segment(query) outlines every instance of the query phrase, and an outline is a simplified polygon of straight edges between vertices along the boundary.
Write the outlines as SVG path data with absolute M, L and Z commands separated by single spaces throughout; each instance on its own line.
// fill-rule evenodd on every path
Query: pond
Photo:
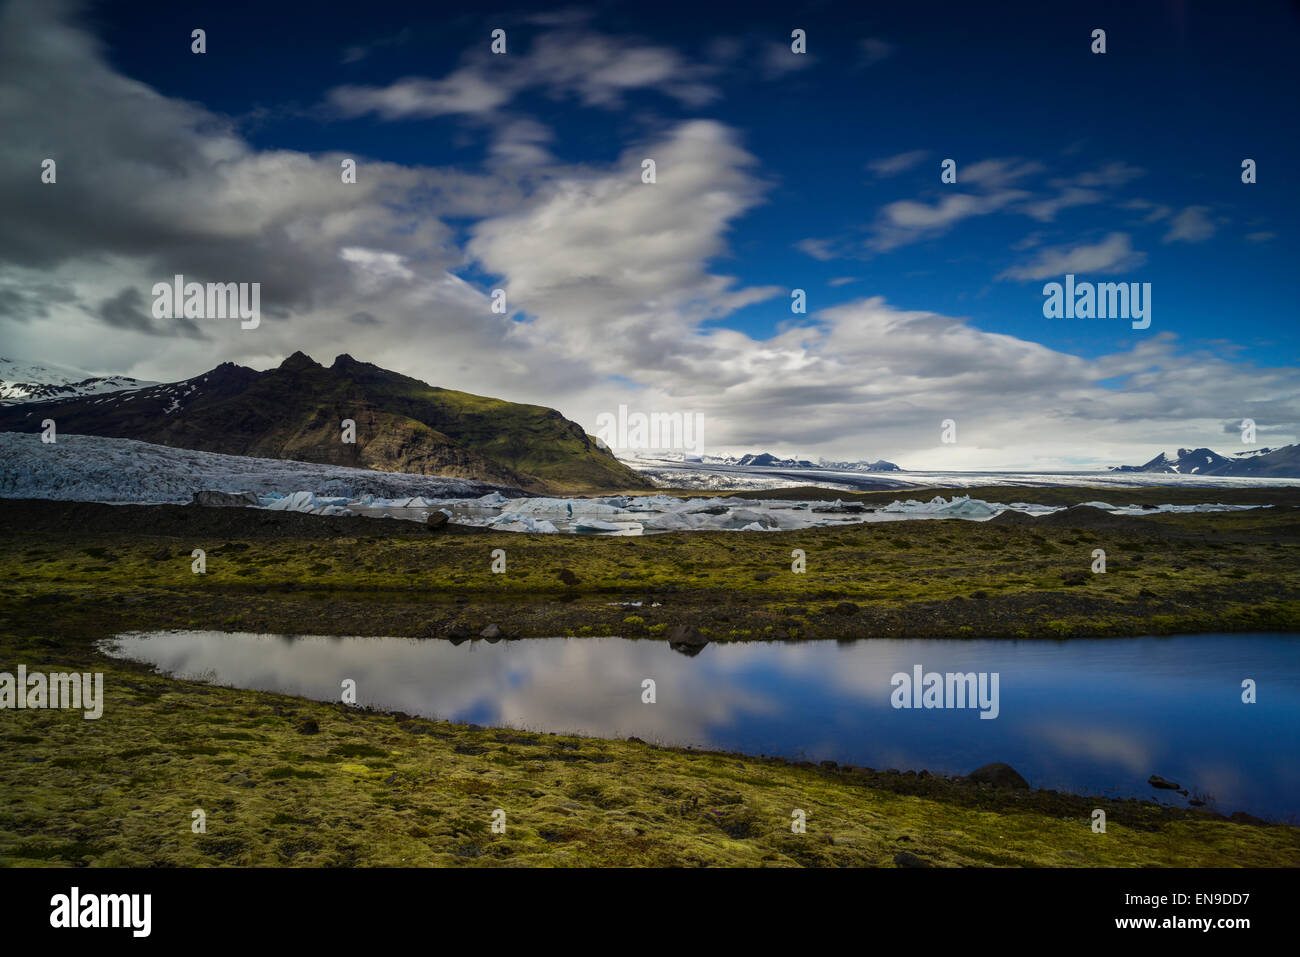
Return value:
M 1268 634 L 1209 635 L 1066 641 L 875 639 L 851 641 L 713 643 L 688 656 L 659 641 L 615 638 L 553 638 L 455 644 L 437 639 L 284 636 L 182 631 L 118 636 L 101 644 L 111 654 L 153 664 L 166 674 L 338 702 L 344 679 L 356 681 L 356 704 L 461 722 L 604 737 L 636 737 L 659 743 L 946 774 L 965 774 L 990 761 L 1013 765 L 1034 786 L 1078 793 L 1144 797 L 1181 805 L 1196 799 L 1226 813 L 1241 810 L 1272 819 L 1300 820 L 1300 637 Z M 1187 796 L 1148 785 L 1153 773 L 1182 786 Z M 1246 680 L 1254 683 L 1256 703 L 1242 702 Z M 654 681 L 654 703 L 646 703 L 645 680 Z

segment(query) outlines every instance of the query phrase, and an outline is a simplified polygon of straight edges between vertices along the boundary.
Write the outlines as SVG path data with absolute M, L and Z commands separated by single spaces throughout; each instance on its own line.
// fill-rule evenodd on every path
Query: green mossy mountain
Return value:
M 0 431 L 38 431 L 42 420 L 54 418 L 61 433 L 129 438 L 179 448 L 421 474 L 454 476 L 548 493 L 649 488 L 645 479 L 604 450 L 578 425 L 552 409 L 443 389 L 340 354 L 328 368 L 297 351 L 276 368 L 261 373 L 229 362 L 190 380 L 131 391 L 0 408 Z M 356 441 L 352 445 L 341 441 L 341 422 L 347 418 L 356 422 Z

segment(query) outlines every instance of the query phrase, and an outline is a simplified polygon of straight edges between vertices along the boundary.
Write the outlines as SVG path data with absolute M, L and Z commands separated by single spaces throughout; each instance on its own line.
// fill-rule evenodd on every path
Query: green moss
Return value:
M 1300 630 L 1300 542 L 1293 510 L 1279 506 L 1251 512 L 1165 516 L 1125 531 L 935 521 L 898 526 L 863 525 L 757 535 L 712 532 L 609 540 L 454 531 L 433 536 L 418 526 L 389 521 L 367 536 L 324 518 L 304 534 L 247 532 L 239 538 L 15 527 L 12 544 L 0 552 L 0 661 L 38 661 L 104 672 L 108 705 L 98 722 L 62 711 L 8 712 L 0 752 L 0 864 L 355 866 L 360 865 L 887 865 L 904 849 L 938 866 L 1236 866 L 1300 864 L 1297 828 L 1252 826 L 1130 802 L 1043 794 L 1009 796 L 944 782 L 606 741 L 458 726 L 170 679 L 96 653 L 96 639 L 130 628 L 220 628 L 261 632 L 472 636 L 492 620 L 517 635 L 638 633 L 661 639 L 672 624 L 691 623 L 712 640 L 893 635 L 1058 637 L 1206 631 Z M 1088 819 L 1092 806 L 1107 808 L 1108 834 L 1092 835 Z M 508 547 L 511 573 L 491 574 L 490 551 Z M 208 575 L 190 574 L 189 551 L 208 548 Z M 1089 574 L 1091 548 L 1108 550 L 1107 574 Z M 807 550 L 808 573 L 790 574 L 791 549 Z M 807 811 L 808 834 L 790 833 L 791 812 Z M 192 810 L 206 812 L 208 833 L 192 834 Z M 1087 490 L 1083 496 L 1122 502 L 1139 496 Z M 489 830 L 497 807 L 508 814 L 505 835 Z M 555 568 L 570 569 L 577 583 L 558 581 Z M 640 614 L 626 615 L 625 601 L 643 601 Z M 1082 571 L 1086 585 L 1062 584 Z M 1008 500 L 1045 491 L 1018 489 Z

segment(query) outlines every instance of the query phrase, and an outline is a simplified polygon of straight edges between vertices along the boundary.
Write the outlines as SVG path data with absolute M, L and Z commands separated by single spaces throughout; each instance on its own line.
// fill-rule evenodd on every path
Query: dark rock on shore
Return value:
M 246 507 L 259 505 L 259 501 L 254 493 L 249 491 L 235 493 L 211 490 L 194 492 L 191 505 L 211 507 Z
M 1148 782 L 1150 786 L 1160 789 L 1175 790 L 1179 790 L 1180 786 L 1178 783 L 1169 781 L 1158 775 L 1153 774 L 1149 777 Z
M 669 628 L 665 635 L 666 640 L 671 644 L 680 644 L 696 646 L 702 646 L 708 643 L 708 639 L 703 636 L 696 627 L 686 624 L 679 624 Z
M 687 624 L 680 624 L 672 627 L 666 632 L 665 637 L 671 649 L 685 655 L 692 657 L 699 654 L 702 649 L 708 644 L 708 640 L 694 626 Z
M 1031 787 L 1026 780 L 1009 765 L 1001 762 L 993 762 L 977 769 L 970 774 L 967 779 L 976 783 L 989 785 L 995 788 L 1003 788 L 1021 790 L 1027 790 Z
M 1103 509 L 1087 505 L 1075 505 L 1064 510 L 1045 515 L 1033 520 L 1038 526 L 1087 529 L 1107 529 L 1116 531 L 1158 533 L 1162 530 L 1160 526 L 1149 519 L 1113 514 Z
M 993 518 L 989 520 L 987 524 L 994 525 L 1032 525 L 1038 521 L 1034 516 L 1021 512 L 1013 510 L 1008 510 L 1000 513 Z
M 434 510 L 429 513 L 426 522 L 426 527 L 432 530 L 440 529 L 448 524 L 449 518 L 447 514 L 441 510 Z
M 893 863 L 900 868 L 926 868 L 930 866 L 929 864 L 917 856 L 909 852 L 904 851 L 896 854 L 893 859 Z

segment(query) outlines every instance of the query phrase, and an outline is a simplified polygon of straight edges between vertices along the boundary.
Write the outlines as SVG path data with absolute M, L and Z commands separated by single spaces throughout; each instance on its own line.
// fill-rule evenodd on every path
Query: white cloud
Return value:
M 925 159 L 930 153 L 926 150 L 913 150 L 876 160 L 866 165 L 876 176 L 883 177 L 893 176 L 912 168 Z
M 1137 268 L 1145 262 L 1147 254 L 1133 250 L 1128 234 L 1115 232 L 1110 234 L 1099 243 L 1043 248 L 1032 262 L 1007 269 L 996 278 L 1028 281 L 1062 276 L 1068 273 L 1078 274 L 1119 272 Z
M 781 42 L 770 42 L 764 46 L 762 54 L 762 65 L 765 79 L 778 79 L 789 74 L 807 69 L 817 61 L 811 53 L 794 53 L 789 43 Z
M 1162 241 L 1166 243 L 1177 242 L 1202 242 L 1212 237 L 1216 230 L 1215 224 L 1210 221 L 1206 215 L 1209 210 L 1207 206 L 1189 206 L 1174 216 L 1170 222 L 1170 228 Z
M 492 160 L 480 171 L 410 167 L 360 158 L 357 184 L 339 183 L 339 156 L 256 149 L 203 107 L 173 100 L 112 70 L 89 33 L 60 21 L 60 7 L 19 2 L 0 9 L 0 128 L 17 133 L 0 141 L 0 332 L 8 354 L 165 380 L 190 377 L 226 359 L 264 368 L 300 348 L 325 361 L 341 351 L 446 387 L 551 405 L 594 430 L 596 413 L 628 404 L 704 412 L 709 444 L 735 450 L 773 445 L 841 458 L 885 455 L 913 468 L 1034 464 L 1085 451 L 1117 461 L 1142 460 L 1156 448 L 1189 444 L 1203 422 L 1218 435 L 1226 418 L 1249 416 L 1262 424 L 1300 421 L 1296 370 L 1258 369 L 1212 356 L 1181 354 L 1171 336 L 1148 336 L 1101 358 L 1085 359 L 936 313 L 898 309 L 877 296 L 791 318 L 784 284 L 746 285 L 711 266 L 729 256 L 728 229 L 763 199 L 767 183 L 735 132 L 711 120 L 679 124 L 606 165 L 564 166 L 546 152 L 550 129 L 525 117 L 495 115 Z M 138 323 L 138 302 L 129 294 L 177 271 L 204 281 L 263 281 L 264 321 L 255 332 L 206 323 L 203 341 Z M 972 164 L 984 191 L 945 194 L 938 202 L 893 205 L 881 223 L 905 236 L 934 235 L 967 217 L 1013 206 L 1025 193 L 1008 187 L 1024 163 Z M 674 84 L 655 56 L 559 81 L 586 103 L 641 85 Z M 1141 258 L 1118 232 L 1093 246 L 1045 250 L 1021 272 L 1103 271 Z M 752 335 L 717 323 L 738 309 L 766 304 L 782 322 L 771 335 Z M 79 156 L 76 177 L 61 169 L 57 188 L 43 187 L 31 171 L 32 152 Z M 491 313 L 486 291 L 499 284 L 525 323 Z M 959 420 L 959 446 L 939 446 L 938 423 L 949 416 Z M 640 183 L 640 159 L 656 158 L 658 183 Z M 493 277 L 476 285 L 456 276 L 472 264 Z M 472 219 L 468 245 L 443 219 Z M 1115 336 L 1097 324 L 1079 334 Z M 1097 384 L 1123 377 L 1123 391 Z
M 859 45 L 860 53 L 858 67 L 868 67 L 876 65 L 891 56 L 894 51 L 894 46 L 889 42 L 877 37 L 869 37 L 861 40 Z
M 716 89 L 706 82 L 713 68 L 689 63 L 674 50 L 629 39 L 611 37 L 574 26 L 541 33 L 525 51 L 493 56 L 485 47 L 467 54 L 462 66 L 440 79 L 409 77 L 385 86 L 344 85 L 329 91 L 328 102 L 344 116 L 375 114 L 384 119 L 427 118 L 448 115 L 484 115 L 499 110 L 527 89 L 542 89 L 558 96 L 571 96 L 588 106 L 617 108 L 628 91 L 643 89 L 655 90 L 691 106 L 701 106 L 718 96 Z

